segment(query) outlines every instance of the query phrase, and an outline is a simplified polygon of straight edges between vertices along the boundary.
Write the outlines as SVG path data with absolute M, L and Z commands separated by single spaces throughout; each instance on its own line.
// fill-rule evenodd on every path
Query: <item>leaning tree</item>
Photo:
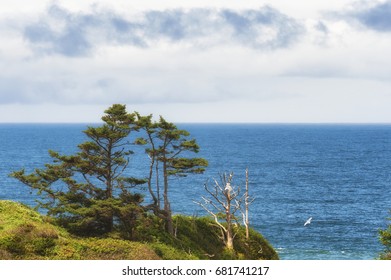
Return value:
M 169 196 L 169 177 L 184 177 L 190 174 L 196 174 L 203 173 L 208 164 L 207 160 L 203 158 L 191 157 L 191 154 L 199 153 L 199 147 L 195 139 L 189 139 L 190 134 L 187 130 L 180 129 L 175 125 L 167 121 L 162 117 L 157 121 L 152 121 L 152 115 L 146 116 L 142 116 L 136 113 L 138 122 L 138 129 L 144 131 L 144 136 L 136 139 L 136 143 L 142 145 L 147 145 L 145 150 L 148 155 L 150 160 L 150 164 L 148 180 L 148 189 L 153 201 L 151 207 L 155 213 L 165 221 L 167 233 L 174 234 L 174 229 L 172 217 L 172 213 Z M 153 188 L 153 180 L 156 184 Z M 163 199 L 163 205 L 160 204 Z

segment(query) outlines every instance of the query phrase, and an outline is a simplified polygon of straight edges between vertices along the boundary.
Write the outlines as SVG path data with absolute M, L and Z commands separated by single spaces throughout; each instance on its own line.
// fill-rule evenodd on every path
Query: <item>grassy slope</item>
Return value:
M 269 243 L 258 232 L 251 230 L 250 233 L 250 238 L 247 242 L 245 238 L 245 232 L 243 228 L 238 230 L 237 234 L 234 240 L 234 244 L 235 252 L 231 252 L 226 250 L 221 237 L 221 231 L 210 218 L 194 218 L 183 216 L 177 216 L 173 218 L 177 228 L 177 237 L 172 245 L 177 247 L 194 255 L 199 259 L 278 259 L 278 255 Z
M 245 241 L 243 230 L 238 233 L 235 244 L 236 252 L 228 252 L 224 249 L 224 245 L 219 238 L 220 232 L 213 224 L 212 220 L 205 218 L 193 218 L 181 216 L 175 217 L 177 233 L 176 239 L 155 228 L 150 228 L 145 234 L 148 238 L 141 242 L 134 242 L 113 238 L 76 238 L 63 229 L 52 224 L 48 218 L 25 206 L 11 201 L 0 201 L 0 259 L 68 259 L 73 260 L 86 259 L 141 259 L 145 260 L 156 259 L 278 259 L 278 255 L 262 236 L 254 231 L 251 232 L 251 237 L 249 241 Z
M 0 201 L 0 259 L 69 259 L 73 260 L 82 259 L 161 259 L 148 245 L 140 243 L 108 238 L 104 239 L 88 238 L 76 238 L 72 236 L 63 229 L 53 225 L 45 217 L 25 206 L 9 201 Z

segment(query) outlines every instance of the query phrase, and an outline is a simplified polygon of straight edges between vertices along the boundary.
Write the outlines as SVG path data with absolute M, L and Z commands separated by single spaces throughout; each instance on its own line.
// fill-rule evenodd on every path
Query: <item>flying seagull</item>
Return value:
M 310 224 L 312 219 L 312 217 L 310 217 L 304 224 L 304 226 L 306 226 Z

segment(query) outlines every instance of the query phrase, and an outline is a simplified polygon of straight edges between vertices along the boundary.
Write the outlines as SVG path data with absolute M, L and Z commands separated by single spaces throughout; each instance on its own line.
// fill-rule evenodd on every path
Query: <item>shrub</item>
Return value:
M 380 256 L 381 259 L 384 259 L 391 260 L 391 224 L 389 224 L 387 229 L 379 231 L 381 244 L 382 243 L 385 247 L 385 250 Z M 388 219 L 391 220 L 391 218 Z M 391 211 L 390 212 L 391 214 Z

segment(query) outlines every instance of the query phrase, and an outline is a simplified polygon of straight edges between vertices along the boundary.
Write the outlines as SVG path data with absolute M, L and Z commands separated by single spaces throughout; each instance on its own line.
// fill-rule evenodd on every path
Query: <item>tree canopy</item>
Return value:
M 36 169 L 32 174 L 26 174 L 24 169 L 15 172 L 10 175 L 37 191 L 44 198 L 39 201 L 39 207 L 47 209 L 49 215 L 57 217 L 60 223 L 75 232 L 85 234 L 107 233 L 113 230 L 115 218 L 121 224 L 129 229 L 129 218 L 124 213 L 128 216 L 141 211 L 139 205 L 143 200 L 141 195 L 131 193 L 129 189 L 146 181 L 124 175 L 129 162 L 132 151 L 128 149 L 129 142 L 127 139 L 130 133 L 135 130 L 135 115 L 127 113 L 124 105 L 116 104 L 106 110 L 102 118 L 103 124 L 98 127 L 89 127 L 83 132 L 89 140 L 78 145 L 79 151 L 73 155 L 61 155 L 54 151 L 49 151 L 53 161 L 42 169 Z
M 177 128 L 173 123 L 169 123 L 162 117 L 157 121 L 152 121 L 152 115 L 142 116 L 137 113 L 127 113 L 125 105 L 115 104 L 106 110 L 102 118 L 103 124 L 96 127 L 89 126 L 84 132 L 89 140 L 78 145 L 78 152 L 73 155 L 62 155 L 54 151 L 48 151 L 53 161 L 44 167 L 29 174 L 23 169 L 10 175 L 35 190 L 44 198 L 38 201 L 40 207 L 46 209 L 48 214 L 57 218 L 60 224 L 79 234 L 88 235 L 109 233 L 115 228 L 122 228 L 130 239 L 141 216 L 151 209 L 159 218 L 163 219 L 167 231 L 173 235 L 172 215 L 168 192 L 169 188 L 168 176 L 185 176 L 191 173 L 202 173 L 207 165 L 206 159 L 189 157 L 190 153 L 196 153 L 200 150 L 195 139 L 188 139 L 189 132 Z M 133 152 L 129 149 L 133 143 L 146 146 L 145 151 L 148 155 L 150 160 L 150 167 L 146 174 L 145 178 L 137 178 L 130 176 L 132 172 L 128 167 Z M 153 202 L 151 206 L 142 205 L 143 196 L 130 190 L 142 184 L 147 184 Z M 163 199 L 163 207 L 159 204 Z M 181 156 L 186 152 L 187 157 Z
M 175 176 L 183 177 L 192 174 L 196 174 L 203 173 L 208 164 L 207 160 L 200 158 L 189 157 L 190 153 L 199 153 L 199 147 L 195 139 L 189 139 L 190 134 L 188 131 L 179 129 L 172 123 L 168 122 L 162 117 L 157 121 L 152 121 L 152 115 L 144 116 L 137 114 L 138 124 L 138 128 L 145 132 L 145 136 L 135 140 L 137 144 L 146 146 L 145 151 L 148 155 L 150 160 L 148 182 L 148 189 L 153 200 L 151 207 L 156 214 L 163 218 L 166 222 L 166 228 L 170 235 L 174 233 L 172 218 L 171 207 L 169 197 L 169 176 Z M 153 179 L 155 183 L 155 188 L 151 187 Z M 161 200 L 163 197 L 163 208 L 161 208 Z M 159 183 L 163 180 L 163 186 Z M 188 156 L 183 156 L 184 153 Z

